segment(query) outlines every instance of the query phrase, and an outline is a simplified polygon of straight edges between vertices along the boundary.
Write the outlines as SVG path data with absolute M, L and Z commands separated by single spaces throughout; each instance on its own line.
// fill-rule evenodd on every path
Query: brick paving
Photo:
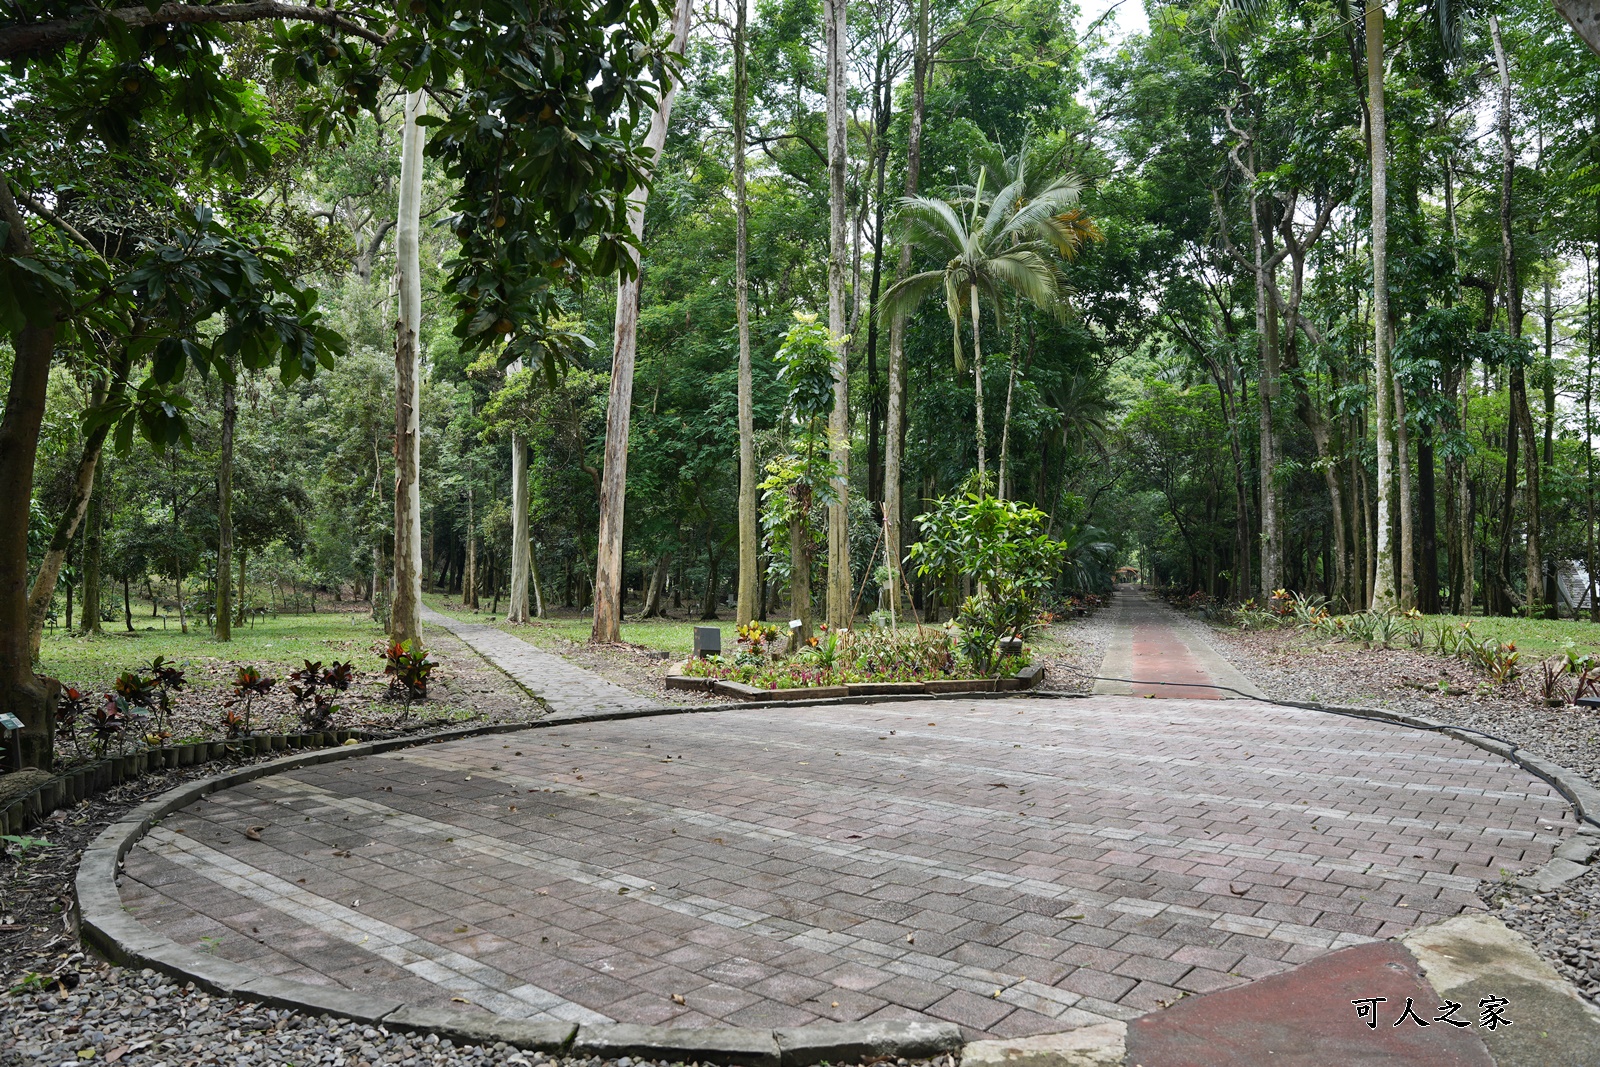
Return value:
M 1092 692 L 1102 695 L 1131 695 L 1148 697 L 1228 700 L 1265 697 L 1261 690 L 1214 649 L 1203 629 L 1165 603 L 1148 594 L 1130 588 L 1119 592 L 1108 609 L 1112 632 Z
M 630 691 L 564 659 L 558 655 L 540 650 L 527 642 L 490 624 L 466 622 L 450 617 L 423 605 L 421 616 L 427 624 L 447 629 L 549 706 L 555 719 L 562 715 L 611 710 L 627 710 L 659 706 L 659 701 Z
M 927 1017 L 958 1022 L 972 1035 L 1019 1036 L 1132 1017 L 1188 994 L 1222 989 L 1476 906 L 1477 881 L 1546 858 L 1573 825 L 1569 810 L 1547 785 L 1488 753 L 1431 733 L 1247 701 L 1153 700 L 1116 696 L 1074 700 L 925 701 L 871 706 L 752 709 L 585 724 L 461 741 L 311 767 L 220 792 L 168 818 L 127 856 L 123 900 L 154 931 L 276 975 L 400 996 L 408 1002 L 540 1019 L 766 1027 L 819 1021 Z

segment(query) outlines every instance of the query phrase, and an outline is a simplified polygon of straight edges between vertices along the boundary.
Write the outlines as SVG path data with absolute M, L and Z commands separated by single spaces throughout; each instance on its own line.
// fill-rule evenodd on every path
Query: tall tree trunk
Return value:
M 1262 205 L 1258 197 L 1252 195 L 1250 204 L 1255 283 L 1255 313 L 1259 352 L 1258 414 L 1261 533 L 1261 597 L 1268 597 L 1282 585 L 1282 534 L 1279 521 L 1276 475 L 1278 449 L 1271 404 L 1278 394 L 1279 376 L 1276 310 L 1268 289 L 1277 284 L 1268 274 L 1265 227 L 1261 219 Z
M 700 619 L 706 621 L 718 619 L 718 607 L 720 580 L 720 557 L 714 552 L 708 552 L 708 565 L 705 594 L 702 600 Z
M 885 398 L 879 374 L 878 345 L 880 322 L 878 307 L 882 278 L 886 190 L 886 174 L 889 149 L 889 130 L 892 117 L 892 81 L 886 60 L 880 55 L 877 80 L 874 87 L 876 152 L 874 166 L 874 228 L 872 244 L 873 262 L 867 308 L 868 324 L 866 349 L 868 389 L 867 495 L 869 500 L 877 504 L 881 519 L 883 497 L 881 456 Z
M 1009 433 L 1018 361 L 1023 312 L 1020 297 L 1018 297 L 1013 321 L 1014 325 L 1008 357 L 1008 380 L 1002 420 L 1002 434 L 997 482 L 997 495 L 1000 500 L 1008 499 L 1008 473 Z
M 747 0 L 735 0 L 734 73 L 734 189 L 736 213 L 736 307 L 739 349 L 738 382 L 739 479 L 738 514 L 738 588 L 735 620 L 740 626 L 752 621 L 760 611 L 759 529 L 753 419 L 753 386 L 748 288 L 748 202 L 746 182 L 746 144 L 749 83 L 747 65 Z M 645 608 L 645 616 L 660 615 L 660 585 L 664 578 L 664 556 L 657 562 Z
M 527 478 L 527 446 L 520 436 L 512 434 L 512 529 L 510 585 L 506 621 L 514 623 L 525 623 L 529 621 L 529 579 L 530 543 L 528 509 L 529 497 Z
M 812 543 L 807 512 L 803 507 L 797 507 L 789 525 L 791 560 L 790 601 L 790 616 L 792 620 L 799 620 L 802 626 L 791 632 L 791 644 L 804 642 L 812 636 L 813 628 L 811 597 L 811 559 Z
M 1398 562 L 1399 594 L 1401 606 L 1408 610 L 1416 606 L 1415 572 L 1414 515 L 1411 490 L 1411 470 L 1409 450 L 1409 429 L 1407 425 L 1405 399 L 1400 381 L 1396 377 L 1394 388 L 1394 425 L 1396 441 L 1397 492 L 1400 539 Z
M 1419 552 L 1417 586 L 1417 608 L 1427 614 L 1436 614 L 1440 611 L 1438 553 L 1436 522 L 1437 502 L 1435 479 L 1435 461 L 1431 427 L 1425 426 L 1420 429 L 1417 445 L 1417 462 L 1419 481 L 1417 520 L 1417 538 Z
M 1596 520 L 1592 406 L 1597 337 L 1600 332 L 1600 316 L 1596 315 L 1595 264 L 1586 257 L 1586 301 L 1589 337 L 1585 373 L 1584 413 L 1586 522 L 1586 554 L 1587 588 L 1590 622 L 1600 623 L 1600 604 L 1596 597 Z M 1600 258 L 1600 243 L 1597 243 L 1596 255 Z
M 1384 74 L 1384 9 L 1380 0 L 1367 0 L 1364 16 L 1370 122 L 1370 147 L 1373 290 L 1373 304 L 1377 463 L 1375 553 L 1373 608 L 1391 611 L 1397 604 L 1391 507 L 1395 493 L 1393 413 L 1394 384 L 1390 358 L 1387 259 L 1387 149 Z
M 969 287 L 972 321 L 972 331 L 975 395 L 977 471 L 981 492 L 987 492 L 985 481 L 986 467 L 986 441 L 984 411 L 983 367 L 980 334 L 979 290 L 975 284 Z
M 86 520 L 85 540 L 83 553 L 84 569 L 82 623 L 81 629 L 84 634 L 102 632 L 101 602 L 103 532 L 103 520 L 105 489 L 102 478 L 91 495 Z
M 628 252 L 632 267 L 619 284 L 615 317 L 613 361 L 608 406 L 595 571 L 595 606 L 591 635 L 592 642 L 610 644 L 620 642 L 622 557 L 625 510 L 627 456 L 640 302 L 640 250 L 648 188 L 640 185 L 629 194 L 628 216 L 635 247 Z M 668 76 L 643 143 L 644 156 L 652 165 L 659 157 L 667 135 L 672 107 L 679 85 L 677 77 Z M 677 0 L 673 15 L 670 51 L 681 57 L 687 45 L 693 0 Z
M 477 610 L 479 606 L 477 546 L 478 539 L 475 520 L 475 492 L 469 468 L 469 480 L 467 486 L 467 523 L 466 556 L 462 586 L 462 606 Z
M 232 571 L 233 537 L 231 516 L 234 446 L 237 411 L 236 387 L 234 381 L 224 380 L 222 384 L 222 407 L 220 460 L 217 477 L 218 493 L 218 548 L 214 638 L 223 642 L 231 641 L 232 611 Z
M 408 93 L 405 102 L 396 247 L 398 304 L 396 348 L 395 492 L 393 574 L 394 587 L 388 631 L 395 641 L 411 643 L 414 649 L 421 650 L 421 523 L 419 481 L 420 433 L 419 427 L 421 291 L 419 246 L 423 129 L 415 120 L 426 112 L 426 95 L 421 91 Z
M 848 41 L 847 0 L 824 0 L 827 71 L 826 111 L 830 215 L 828 278 L 829 329 L 835 340 L 834 407 L 829 419 L 830 455 L 834 468 L 833 500 L 828 507 L 828 569 L 826 616 L 831 626 L 842 629 L 850 625 L 852 587 L 848 533 L 848 501 L 851 422 L 848 401 L 848 345 L 842 342 L 847 331 L 845 303 L 845 280 L 847 249 L 846 172 L 848 151 L 846 94 Z
M 529 588 L 532 600 L 532 614 L 534 618 L 545 618 L 547 614 L 545 606 L 541 580 L 537 560 L 536 545 L 530 541 L 527 551 L 528 561 Z
M 885 433 L 884 485 L 883 489 L 886 551 L 898 571 L 902 562 L 902 472 L 905 420 L 904 314 L 898 312 L 891 317 L 889 341 L 888 392 Z M 913 106 L 908 137 L 906 173 L 904 192 L 906 196 L 916 196 L 920 173 L 920 159 L 928 70 L 929 0 L 918 0 L 914 45 Z M 902 241 L 896 278 L 908 277 L 912 261 L 912 245 Z M 887 593 L 893 598 L 899 586 L 890 576 Z
M 1523 301 L 1513 233 L 1513 190 L 1515 154 L 1511 131 L 1512 94 L 1508 61 L 1497 16 L 1491 15 L 1489 20 L 1500 86 L 1499 131 L 1502 151 L 1500 221 L 1509 326 L 1513 337 L 1521 339 L 1523 326 Z M 1521 430 L 1521 446 L 1525 454 L 1527 511 L 1526 607 L 1530 617 L 1542 614 L 1544 607 L 1544 585 L 1541 536 L 1540 456 L 1535 441 L 1535 433 L 1528 401 L 1525 373 L 1521 364 L 1514 361 L 1510 367 L 1512 417 Z
M 86 435 L 75 474 L 72 494 L 54 530 L 28 596 L 28 624 L 25 630 L 30 656 L 37 660 L 42 634 L 67 550 L 88 508 L 103 447 L 110 425 L 102 423 Z M 91 407 L 98 407 L 123 395 L 130 361 L 129 348 L 124 344 L 113 359 L 108 380 L 95 383 L 91 395 Z

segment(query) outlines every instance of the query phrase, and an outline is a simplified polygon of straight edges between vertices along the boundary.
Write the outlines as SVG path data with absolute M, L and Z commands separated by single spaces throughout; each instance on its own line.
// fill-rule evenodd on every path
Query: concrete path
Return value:
M 632 692 L 564 659 L 558 655 L 537 649 L 528 643 L 489 624 L 464 622 L 438 612 L 424 605 L 421 614 L 425 623 L 447 629 L 542 700 L 557 718 L 563 714 L 656 707 L 659 701 Z
M 1263 697 L 1264 693 L 1213 649 L 1202 628 L 1153 596 L 1134 590 L 1123 590 L 1114 597 L 1110 610 L 1113 632 L 1097 674 L 1106 680 L 1096 682 L 1093 692 L 1098 695 L 1127 695 L 1174 698 L 1226 700 Z
M 547 1019 L 765 1028 L 817 1022 L 927 1018 L 956 1022 L 971 1036 L 1019 1037 L 1138 1017 L 1188 995 L 1226 989 L 1474 908 L 1479 881 L 1547 859 L 1574 822 L 1549 786 L 1492 754 L 1435 734 L 1241 700 L 1220 717 L 1213 702 L 1107 697 L 1073 701 L 963 700 L 728 711 L 595 723 L 465 740 L 308 767 L 224 790 L 169 816 L 127 856 L 122 892 L 127 907 L 156 933 L 271 974 L 394 996 L 419 1006 Z

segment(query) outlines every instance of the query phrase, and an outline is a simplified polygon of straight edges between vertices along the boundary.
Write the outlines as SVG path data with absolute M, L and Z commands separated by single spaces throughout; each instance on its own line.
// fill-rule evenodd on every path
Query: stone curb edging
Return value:
M 157 935 L 124 909 L 116 881 L 124 856 L 160 819 L 211 793 L 273 774 L 343 759 L 452 740 L 567 725 L 703 711 L 772 706 L 795 707 L 795 701 L 680 708 L 663 707 L 546 718 L 529 722 L 464 728 L 309 751 L 188 782 L 132 810 L 104 829 L 82 854 L 75 882 L 81 938 L 118 965 L 154 970 L 214 993 L 312 1014 L 325 1014 L 403 1031 L 431 1033 L 474 1044 L 502 1042 L 526 1049 L 561 1054 L 650 1058 L 722 1064 L 731 1067 L 810 1067 L 815 1064 L 930 1057 L 962 1048 L 961 1027 L 951 1023 L 917 1022 L 824 1024 L 773 1030 L 730 1028 L 686 1029 L 628 1024 L 590 1025 L 530 1021 L 409 1006 L 398 1000 L 259 974 L 247 967 Z

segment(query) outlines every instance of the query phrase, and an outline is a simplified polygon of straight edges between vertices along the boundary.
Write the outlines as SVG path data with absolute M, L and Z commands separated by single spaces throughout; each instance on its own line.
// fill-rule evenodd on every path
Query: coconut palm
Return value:
M 1054 258 L 1054 244 L 1038 235 L 1056 218 L 1071 211 L 1078 197 L 1076 184 L 1053 185 L 1044 194 L 1025 200 L 1026 181 L 1013 181 L 991 198 L 985 197 L 987 170 L 981 172 L 973 195 L 953 202 L 927 197 L 902 197 L 896 213 L 904 241 L 947 259 L 942 268 L 911 275 L 892 286 L 881 299 L 883 314 L 907 311 L 933 292 L 942 288 L 951 323 L 954 357 L 958 372 L 966 369 L 961 334 L 962 315 L 971 313 L 976 413 L 977 470 L 982 483 L 986 470 L 980 307 L 983 301 L 993 306 L 999 327 L 1005 329 L 1005 294 L 1009 292 L 1045 311 L 1059 315 L 1065 311 L 1066 286 Z

